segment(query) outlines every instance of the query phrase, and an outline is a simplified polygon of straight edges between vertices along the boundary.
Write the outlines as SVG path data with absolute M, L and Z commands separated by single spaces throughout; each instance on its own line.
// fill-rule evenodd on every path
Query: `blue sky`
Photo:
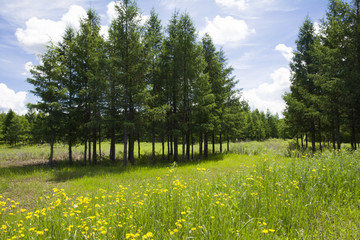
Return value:
M 292 55 L 299 28 L 307 15 L 315 22 L 319 22 L 324 17 L 328 3 L 328 0 L 157 0 L 153 1 L 139 0 L 137 3 L 145 20 L 153 6 L 158 13 L 165 27 L 176 8 L 181 12 L 187 11 L 195 23 L 200 38 L 205 32 L 209 32 L 217 46 L 224 49 L 230 65 L 234 67 L 234 74 L 239 81 L 237 88 L 242 89 L 243 99 L 247 100 L 252 108 L 258 108 L 263 111 L 269 110 L 273 113 L 281 113 L 285 106 L 281 96 L 289 89 L 290 81 L 289 60 Z M 37 55 L 42 53 L 46 44 L 49 40 L 56 41 L 60 39 L 65 26 L 70 24 L 77 28 L 80 17 L 84 16 L 86 10 L 91 7 L 101 16 L 102 32 L 105 33 L 112 17 L 114 3 L 110 0 L 0 0 L 0 111 L 6 112 L 11 108 L 21 114 L 26 112 L 25 103 L 36 101 L 35 97 L 29 92 L 33 87 L 25 81 L 30 76 L 28 71 L 32 64 L 40 64 Z

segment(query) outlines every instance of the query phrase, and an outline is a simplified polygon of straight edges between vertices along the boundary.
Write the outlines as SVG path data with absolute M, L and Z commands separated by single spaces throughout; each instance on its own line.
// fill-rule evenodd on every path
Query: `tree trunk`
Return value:
M 220 152 L 221 154 L 223 150 L 222 147 L 222 133 L 220 130 L 220 135 L 219 138 L 220 136 L 219 140 L 220 148 Z
M 208 156 L 208 135 L 209 134 L 205 133 L 204 140 L 204 156 L 207 160 Z
M 131 165 L 134 165 L 135 164 L 134 157 L 134 152 L 135 142 L 133 130 L 131 130 L 129 136 L 129 143 L 128 158 L 129 162 L 130 160 Z
M 123 144 L 124 144 L 123 153 L 123 166 L 127 166 L 127 141 L 128 143 L 127 136 L 127 128 L 125 125 L 124 129 Z
M 110 143 L 110 160 L 111 162 L 115 162 L 115 130 L 113 126 L 111 127 L 110 140 L 111 138 Z
M 173 148 L 173 136 L 170 136 L 170 154 L 172 157 L 174 153 Z
M 138 159 L 140 159 L 141 155 L 141 143 L 140 136 L 138 133 Z
M 168 151 L 167 155 L 168 157 L 168 162 L 170 162 L 171 155 L 170 144 L 171 140 L 169 135 L 168 137 L 167 146 Z
M 230 150 L 230 139 L 228 135 L 227 137 L 227 152 L 231 151 Z
M 163 136 L 162 138 L 162 160 L 166 159 L 165 158 L 165 140 Z
M 85 138 L 84 147 L 84 165 L 88 164 L 87 163 L 87 138 Z
M 50 149 L 49 164 L 50 168 L 53 168 L 54 164 L 53 165 L 53 161 L 54 145 L 54 141 L 55 143 L 54 137 L 55 133 L 54 135 L 54 130 L 52 126 L 51 128 L 51 136 L 50 145 Z
M 189 162 L 190 158 L 190 144 L 191 146 L 190 137 L 190 131 L 187 131 L 186 136 L 186 158 Z
M 212 154 L 215 154 L 215 135 L 213 132 L 212 137 Z
M 155 131 L 154 124 L 152 124 L 152 162 L 154 166 L 156 164 L 155 151 Z
M 186 142 L 186 137 L 185 133 L 183 133 L 182 138 L 182 162 L 185 162 L 185 158 L 186 154 L 185 150 Z
M 68 145 L 68 150 L 69 158 L 69 162 L 72 166 L 73 163 L 72 154 L 72 142 L 71 138 L 69 138 Z
M 301 148 L 304 149 L 303 136 L 301 133 Z
M 89 135 L 88 140 L 88 160 L 90 166 L 91 164 L 92 159 L 91 152 L 91 138 L 89 133 L 88 137 Z
M 194 141 L 193 134 L 191 134 L 191 160 L 195 159 L 193 158 L 194 156 Z
M 96 165 L 97 163 L 97 133 L 96 135 L 97 131 L 94 127 L 93 138 L 93 164 Z
M 203 151 L 203 135 L 201 132 L 199 135 L 199 155 L 200 159 L 201 159 Z
M 357 150 L 356 134 L 355 126 L 355 122 L 353 119 L 351 126 L 352 124 L 351 129 L 351 142 L 352 150 Z

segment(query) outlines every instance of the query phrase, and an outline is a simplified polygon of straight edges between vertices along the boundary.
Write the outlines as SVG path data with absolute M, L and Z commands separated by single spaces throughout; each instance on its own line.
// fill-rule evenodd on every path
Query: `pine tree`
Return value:
M 76 104 L 82 117 L 81 121 L 84 134 L 83 136 L 84 144 L 84 162 L 86 165 L 87 157 L 90 165 L 93 161 L 95 165 L 97 161 L 96 145 L 98 128 L 100 123 L 103 102 L 102 101 L 106 82 L 104 80 L 104 73 L 102 67 L 104 60 L 104 42 L 99 33 L 100 29 L 100 20 L 94 11 L 90 9 L 87 13 L 87 17 L 81 20 L 80 30 L 74 40 L 74 52 L 76 55 L 75 61 L 76 77 L 75 83 L 78 89 L 82 89 L 77 93 L 78 96 Z M 91 153 L 91 147 L 93 147 L 93 153 Z
M 163 126 L 165 123 L 166 113 L 169 109 L 166 99 L 164 84 L 164 79 L 161 78 L 161 61 L 160 57 L 162 49 L 162 45 L 164 38 L 161 22 L 154 9 L 152 9 L 149 20 L 147 22 L 145 27 L 144 40 L 143 42 L 147 57 L 147 66 L 146 82 L 150 90 L 147 100 L 147 104 L 146 115 L 149 120 L 149 127 L 151 131 L 152 151 L 152 160 L 154 165 L 156 162 L 155 150 L 156 134 L 157 132 L 161 137 L 163 143 L 165 134 Z
M 181 86 L 179 81 L 180 75 L 180 69 L 179 46 L 178 48 L 179 40 L 179 30 L 178 28 L 179 16 L 178 12 L 175 12 L 172 17 L 167 27 L 167 35 L 164 40 L 162 52 L 161 57 L 161 76 L 165 81 L 167 100 L 171 107 L 167 114 L 168 136 L 168 147 L 169 157 L 173 154 L 173 159 L 176 163 L 178 160 L 178 139 L 180 134 L 179 125 L 180 118 L 179 111 L 179 107 Z
M 109 32 L 109 41 L 112 48 L 112 54 L 114 54 L 112 58 L 114 62 L 112 65 L 115 78 L 118 78 L 115 87 L 122 91 L 121 95 L 122 95 L 121 107 L 123 114 L 124 155 L 123 157 L 124 165 L 127 165 L 127 160 L 129 160 L 131 164 L 135 164 L 134 157 L 134 147 L 135 135 L 136 115 L 137 109 L 139 109 L 143 106 L 145 86 L 144 76 L 145 72 L 145 63 L 144 65 L 145 56 L 142 45 L 140 40 L 141 36 L 140 31 L 139 16 L 139 12 L 135 2 L 128 0 L 122 0 L 116 4 L 117 17 L 112 22 Z M 129 151 L 126 150 L 128 146 Z
M 36 109 L 46 115 L 47 135 L 50 136 L 49 143 L 50 141 L 50 152 L 49 163 L 50 167 L 53 167 L 53 155 L 54 145 L 63 117 L 61 109 L 61 103 L 64 99 L 66 94 L 66 90 L 61 88 L 61 69 L 58 64 L 59 56 L 57 49 L 54 45 L 49 45 L 45 54 L 41 56 L 41 60 L 42 64 L 34 67 L 31 71 L 32 77 L 27 79 L 30 84 L 34 85 L 35 89 L 31 91 L 35 96 L 39 97 L 39 101 L 35 104 L 31 104 L 30 108 Z
M 316 68 L 314 64 L 314 58 L 312 53 L 315 40 L 315 31 L 313 22 L 307 17 L 300 29 L 298 37 L 296 41 L 297 49 L 294 53 L 294 57 L 290 65 L 293 75 L 291 81 L 290 93 L 286 94 L 284 97 L 285 102 L 288 104 L 284 114 L 290 124 L 296 129 L 298 133 L 307 132 L 311 132 L 312 148 L 314 153 L 316 150 L 316 128 L 319 118 L 319 114 L 317 104 L 318 89 L 315 84 L 314 80 L 311 76 L 316 73 Z
M 66 132 L 66 137 L 68 145 L 68 149 L 69 161 L 71 163 L 73 162 L 72 155 L 72 147 L 76 140 L 78 136 L 76 132 L 78 128 L 78 121 L 79 117 L 77 113 L 76 105 L 77 99 L 77 94 L 80 90 L 78 85 L 76 81 L 75 56 L 74 51 L 74 47 L 75 31 L 71 28 L 67 28 L 63 37 L 63 41 L 59 43 L 58 49 L 60 56 L 59 62 L 62 68 L 61 88 L 66 89 L 67 91 L 66 95 L 61 107 L 63 112 L 66 116 L 66 120 L 64 126 L 64 132 Z

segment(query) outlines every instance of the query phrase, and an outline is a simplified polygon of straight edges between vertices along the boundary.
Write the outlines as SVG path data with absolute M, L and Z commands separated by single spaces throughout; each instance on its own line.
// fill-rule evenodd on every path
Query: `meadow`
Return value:
M 120 164 L 111 164 L 105 161 L 96 166 L 69 165 L 65 162 L 59 161 L 54 169 L 49 169 L 47 166 L 31 160 L 45 158 L 47 154 L 40 149 L 27 151 L 25 147 L 0 151 L 8 158 L 0 160 L 0 239 L 356 239 L 360 238 L 360 177 L 359 170 L 360 153 L 343 150 L 335 152 L 329 151 L 313 156 L 293 153 L 294 157 L 287 157 L 287 144 L 278 140 L 274 140 L 261 143 L 251 143 L 233 144 L 230 150 L 234 153 L 212 155 L 209 160 L 204 161 L 194 160 L 188 163 L 160 163 L 154 167 L 146 163 L 124 168 Z M 146 158 L 151 148 L 144 143 L 142 154 Z M 57 146 L 59 157 L 64 146 Z

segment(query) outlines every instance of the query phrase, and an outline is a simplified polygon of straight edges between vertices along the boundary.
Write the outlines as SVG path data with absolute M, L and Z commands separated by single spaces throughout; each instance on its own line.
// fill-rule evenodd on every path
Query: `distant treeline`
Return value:
M 38 97 L 39 102 L 29 106 L 30 112 L 24 117 L 16 117 L 28 125 L 22 133 L 12 135 L 8 124 L 11 112 L 6 115 L 3 126 L 3 139 L 10 143 L 20 141 L 10 136 L 18 137 L 33 142 L 50 142 L 50 166 L 52 161 L 54 143 L 60 141 L 69 144 L 69 161 L 72 162 L 72 145 L 80 143 L 84 145 L 83 162 L 97 164 L 97 144 L 105 139 L 110 141 L 110 160 L 115 161 L 116 152 L 115 142 L 124 142 L 123 159 L 124 166 L 129 162 L 134 165 L 134 141 L 153 141 L 153 160 L 155 164 L 155 142 L 162 142 L 163 153 L 167 147 L 170 161 L 189 160 L 192 154 L 190 150 L 193 144 L 199 144 L 199 156 L 207 157 L 210 151 L 208 145 L 243 139 L 262 139 L 280 136 L 280 118 L 269 113 L 251 112 L 247 103 L 240 100 L 241 92 L 235 89 L 236 82 L 222 49 L 217 50 L 207 33 L 199 43 L 193 22 L 188 14 L 174 13 L 165 29 L 154 10 L 145 24 L 141 26 L 139 10 L 134 1 L 123 0 L 116 3 L 116 17 L 111 24 L 106 38 L 100 34 L 100 20 L 95 11 L 91 9 L 87 12 L 87 17 L 82 19 L 79 31 L 68 27 L 60 43 L 51 43 L 41 57 L 41 64 L 31 70 L 32 77 L 26 80 L 34 86 L 32 93 Z M 182 158 L 179 160 L 178 145 L 182 146 Z
M 332 142 L 333 149 L 341 149 L 341 142 L 351 142 L 352 149 L 356 150 L 359 142 L 360 108 L 360 0 L 355 0 L 350 3 L 338 0 L 331 0 L 325 17 L 321 22 L 319 29 L 315 28 L 314 24 L 308 17 L 301 27 L 296 44 L 297 48 L 290 65 L 293 73 L 291 81 L 291 91 L 284 96 L 287 106 L 284 113 L 289 131 L 292 136 L 311 141 L 311 145 L 314 152 L 316 151 L 316 142 Z M 322 146 L 320 143 L 320 151 Z

